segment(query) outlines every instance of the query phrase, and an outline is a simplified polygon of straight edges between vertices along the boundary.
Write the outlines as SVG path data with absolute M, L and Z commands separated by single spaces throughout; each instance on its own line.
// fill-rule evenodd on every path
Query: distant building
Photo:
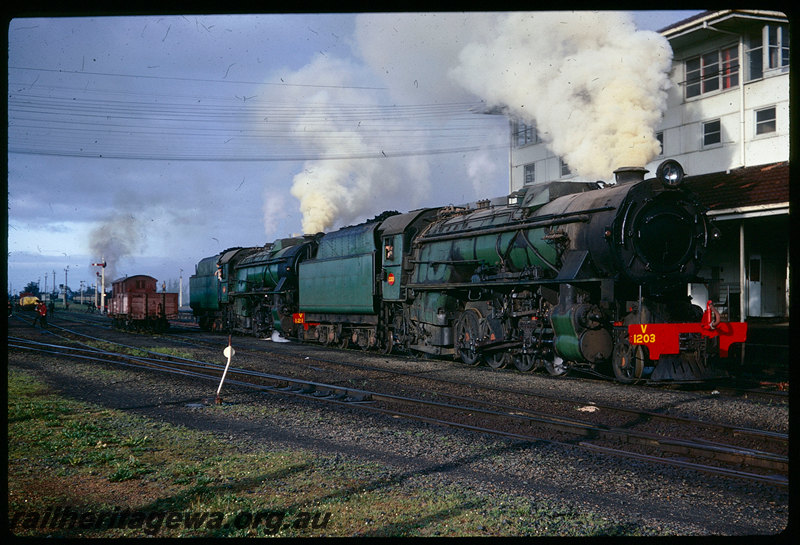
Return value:
M 707 257 L 701 274 L 709 283 L 690 286 L 696 303 L 703 305 L 706 298 L 714 300 L 730 318 L 789 317 L 789 24 L 785 13 L 760 10 L 718 10 L 705 12 L 659 31 L 670 43 L 674 54 L 667 109 L 655 135 L 661 143 L 661 154 L 645 167 L 652 173 L 664 158 L 678 159 L 688 174 L 687 184 L 700 196 L 723 235 L 721 243 Z M 525 185 L 559 179 L 580 181 L 569 170 L 568 165 L 550 152 L 537 134 L 535 126 L 511 120 L 511 192 Z

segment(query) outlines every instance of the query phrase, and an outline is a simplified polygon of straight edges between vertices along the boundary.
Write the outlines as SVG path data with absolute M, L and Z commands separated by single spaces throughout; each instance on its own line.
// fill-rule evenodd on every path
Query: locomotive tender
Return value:
M 428 208 L 405 213 L 386 213 L 368 222 L 331 232 L 279 240 L 260 248 L 233 248 L 200 261 L 190 281 L 190 304 L 202 328 L 263 335 L 275 330 L 287 337 L 345 347 L 352 343 L 364 349 L 404 349 L 499 368 L 512 364 L 522 372 L 542 367 L 555 376 L 574 368 L 605 370 L 609 365 L 620 382 L 701 379 L 723 374 L 716 360 L 727 355 L 730 344 L 746 340 L 746 323 L 722 323 L 710 302 L 704 312 L 687 297 L 687 283 L 696 279 L 704 252 L 719 233 L 710 223 L 697 199 L 681 185 L 684 175 L 678 162 L 662 162 L 654 178 L 645 179 L 646 169 L 619 168 L 613 185 L 555 182 L 526 187 L 505 198 L 478 202 L 476 206 Z

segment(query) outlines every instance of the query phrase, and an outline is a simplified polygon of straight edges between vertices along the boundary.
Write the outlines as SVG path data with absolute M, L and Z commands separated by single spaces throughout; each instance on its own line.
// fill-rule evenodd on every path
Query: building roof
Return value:
M 727 9 L 723 10 L 708 10 L 674 23 L 657 31 L 668 38 L 686 31 L 695 30 L 699 28 L 704 28 L 709 25 L 713 26 L 729 20 L 738 19 L 754 19 L 784 21 L 788 19 L 786 14 L 780 11 L 758 10 L 736 10 Z
M 674 29 L 681 26 L 687 25 L 707 17 L 715 11 L 708 10 L 695 15 L 688 18 L 677 21 L 665 27 L 658 30 L 658 32 L 662 34 L 666 32 Z
M 696 193 L 700 200 L 712 213 L 717 212 L 742 210 L 746 208 L 780 205 L 788 207 L 790 171 L 788 161 L 735 169 L 725 172 L 719 172 L 688 177 L 686 181 L 687 187 Z
M 124 276 L 112 281 L 112 285 L 118 283 L 136 279 L 142 279 L 142 278 L 154 281 L 158 280 L 152 276 L 139 274 L 139 275 Z

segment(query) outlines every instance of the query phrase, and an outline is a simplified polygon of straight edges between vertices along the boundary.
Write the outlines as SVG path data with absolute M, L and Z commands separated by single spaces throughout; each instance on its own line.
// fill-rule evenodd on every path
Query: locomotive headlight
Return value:
M 681 165 L 676 160 L 666 160 L 659 165 L 656 172 L 656 176 L 667 188 L 675 188 L 680 185 L 684 177 L 684 171 Z

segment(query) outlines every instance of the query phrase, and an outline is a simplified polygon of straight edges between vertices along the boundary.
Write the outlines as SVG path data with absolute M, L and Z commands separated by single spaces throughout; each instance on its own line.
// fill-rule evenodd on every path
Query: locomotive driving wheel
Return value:
M 488 366 L 494 369 L 501 369 L 507 367 L 510 357 L 505 350 L 496 350 L 482 354 L 483 358 Z M 491 338 L 494 339 L 493 333 L 488 320 L 479 320 L 480 338 L 485 339 Z
M 458 343 L 458 352 L 463 362 L 468 365 L 479 365 L 481 358 L 477 348 L 477 342 L 479 338 L 479 318 L 477 312 L 472 309 L 467 309 L 461 316 L 457 322 L 455 335 Z
M 484 358 L 488 366 L 494 369 L 501 369 L 506 367 L 510 358 L 509 354 L 503 351 L 498 351 L 485 355 Z
M 522 372 L 528 372 L 534 369 L 536 363 L 536 359 L 533 354 L 520 352 L 513 355 L 513 363 L 516 368 L 517 369 Z

